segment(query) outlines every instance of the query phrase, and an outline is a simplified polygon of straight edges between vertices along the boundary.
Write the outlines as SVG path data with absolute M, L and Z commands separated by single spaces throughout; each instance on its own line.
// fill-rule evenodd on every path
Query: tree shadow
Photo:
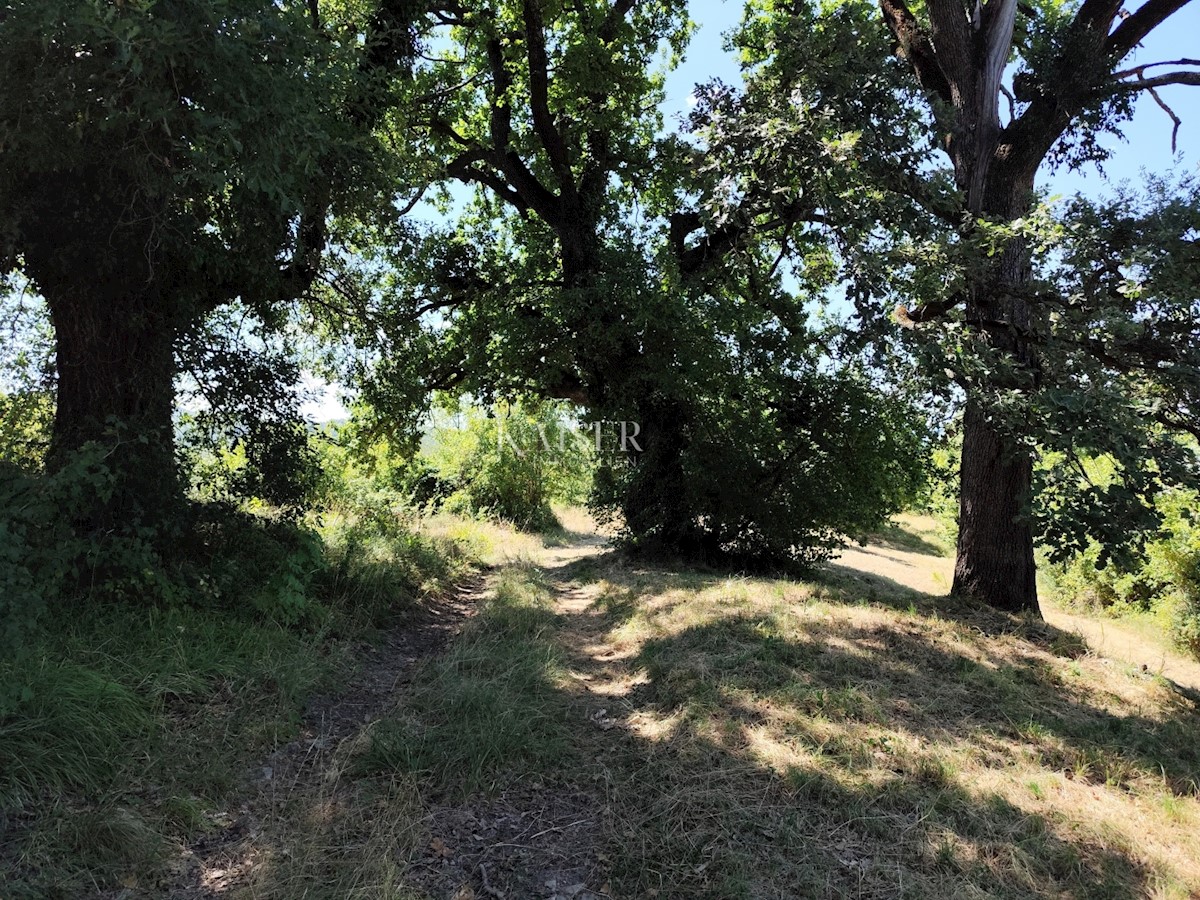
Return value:
M 1060 806 L 1042 805 L 1041 792 L 1060 789 L 1142 791 L 1191 803 L 1200 791 L 1200 720 L 1185 696 L 1163 701 L 1158 715 L 1114 711 L 1092 690 L 1063 672 L 1080 652 L 1078 639 L 1042 622 L 915 591 L 878 577 L 874 597 L 837 578 L 819 583 L 817 600 L 912 613 L 898 620 L 810 618 L 783 627 L 769 614 L 738 610 L 646 641 L 622 664 L 642 682 L 618 701 L 626 718 L 614 761 L 601 756 L 605 793 L 626 825 L 612 834 L 614 875 L 632 896 L 688 897 L 827 896 L 1138 896 L 1178 882 L 1169 861 L 1156 861 L 1110 832 L 1100 819 L 1068 822 Z M 619 554 L 564 565 L 553 577 L 606 583 L 590 613 L 602 612 L 610 629 L 620 628 L 668 591 L 705 589 L 737 581 L 722 573 L 629 568 Z M 584 674 L 611 672 L 613 663 L 580 657 L 575 663 Z M 1007 773 L 1017 764 L 1032 772 L 1028 786 Z M 800 593 L 805 584 L 782 582 L 776 589 Z
M 946 556 L 947 548 L 932 541 L 921 535 L 910 530 L 895 522 L 889 522 L 868 537 L 866 543 L 890 549 L 942 558 Z

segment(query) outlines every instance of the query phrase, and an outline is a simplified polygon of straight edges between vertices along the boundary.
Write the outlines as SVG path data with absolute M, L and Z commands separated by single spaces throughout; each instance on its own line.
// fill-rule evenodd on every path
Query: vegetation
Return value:
M 490 515 L 524 530 L 549 531 L 559 525 L 552 508 L 553 503 L 582 503 L 588 496 L 594 444 L 570 419 L 570 411 L 561 404 L 548 404 L 530 409 L 502 404 L 486 413 L 472 409 L 460 410 L 455 418 L 464 420 L 431 430 L 431 448 L 418 456 L 443 486 L 442 506 L 450 511 L 473 515 Z
M 1149 617 L 1181 647 L 1200 658 L 1200 544 L 1192 513 L 1196 506 L 1196 492 L 1178 492 L 1159 504 L 1166 518 L 1159 535 L 1139 552 L 1119 562 L 1103 559 L 1103 548 L 1095 544 L 1051 570 L 1057 597 L 1061 602 L 1114 616 Z
M 687 114 L 666 118 L 667 86 L 703 11 L 685 0 L 48 0 L 0 5 L 0 874 L 0 895 L 337 897 L 1192 896 L 1200 892 L 1198 713 L 1200 646 L 1200 541 L 1192 515 L 1200 489 L 1200 180 L 1166 171 L 1101 196 L 1051 200 L 1039 180 L 1056 167 L 1103 163 L 1141 96 L 1182 124 L 1158 89 L 1200 84 L 1200 60 L 1143 60 L 1136 49 L 1175 23 L 1188 0 L 1149 0 L 1129 11 L 1113 0 L 746 2 L 726 44 L 737 80 L 691 85 Z M 1122 643 L 1097 638 L 1097 614 L 1151 623 L 1152 638 L 1108 621 Z

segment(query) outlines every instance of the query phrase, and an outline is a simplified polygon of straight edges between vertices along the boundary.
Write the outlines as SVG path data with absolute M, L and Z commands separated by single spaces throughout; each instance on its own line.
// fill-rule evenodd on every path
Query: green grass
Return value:
M 129 876 L 151 877 L 166 857 L 170 843 L 210 825 L 209 817 L 240 784 L 246 765 L 295 732 L 303 698 L 335 677 L 346 661 L 335 648 L 323 648 L 318 636 L 292 632 L 271 624 L 240 621 L 186 608 L 163 611 L 117 608 L 55 624 L 60 633 L 37 649 L 24 672 L 5 672 L 25 685 L 29 699 L 0 723 L 0 801 L 4 809 L 34 816 L 33 823 L 18 846 L 4 849 L 33 896 L 73 896 L 81 883 L 107 884 Z
M 550 608 L 551 595 L 538 571 L 530 566 L 509 566 L 498 575 L 493 595 L 485 602 L 464 633 L 446 653 L 428 662 L 398 714 L 371 727 L 369 742 L 355 763 L 358 772 L 400 771 L 429 776 L 441 790 L 460 795 L 493 788 L 500 777 L 562 766 L 571 751 L 567 705 L 561 693 L 562 667 L 561 652 L 552 640 L 556 617 Z
M 542 859 L 589 858 L 589 888 L 628 898 L 941 897 L 1185 898 L 1200 893 L 1200 715 L 1193 699 L 1164 680 L 1094 657 L 1078 639 L 1040 623 L 896 588 L 892 591 L 834 577 L 808 582 L 645 567 L 614 554 L 564 556 L 561 540 L 548 540 L 545 569 L 513 557 L 530 551 L 530 538 L 442 518 L 434 528 L 444 538 L 456 531 L 501 566 L 490 579 L 491 591 L 444 652 L 425 658 L 397 693 L 395 707 L 337 745 L 313 752 L 308 777 L 251 789 L 261 830 L 251 842 L 253 870 L 240 885 L 248 897 L 420 898 L 415 872 L 458 871 L 450 896 L 487 861 L 495 883 L 508 877 L 505 866 L 544 865 L 515 845 L 543 842 Z M 295 732 L 304 698 L 338 682 L 393 595 L 410 604 L 461 568 L 454 554 L 372 536 L 357 546 L 343 533 L 330 552 L 329 617 L 310 631 L 189 610 L 115 609 L 67 622 L 39 650 L 23 717 L 0 720 L 0 783 L 21 834 L 0 849 L 3 897 L 77 897 L 97 885 L 150 891 L 181 840 L 218 828 L 221 811 L 247 800 L 246 771 Z M 497 818 L 524 823 L 512 836 L 486 834 L 480 851 L 455 827 Z M 430 857 L 431 842 L 445 839 L 454 860 Z M 572 817 L 541 821 L 560 800 Z
M 334 518 L 324 527 L 326 566 L 308 588 L 323 614 L 302 625 L 286 626 L 251 608 L 229 611 L 182 605 L 166 608 L 120 604 L 60 612 L 47 620 L 42 638 L 18 659 L 0 663 L 0 683 L 19 686 L 19 703 L 0 719 L 0 814 L 20 826 L 6 831 L 0 847 L 0 896 L 73 897 L 91 888 L 154 883 L 181 842 L 218 827 L 220 813 L 235 800 L 254 764 L 297 733 L 304 702 L 316 692 L 330 690 L 353 669 L 355 645 L 374 634 L 374 628 L 414 609 L 426 595 L 447 589 L 475 563 L 473 556 L 446 538 L 428 539 L 387 523 L 362 523 Z

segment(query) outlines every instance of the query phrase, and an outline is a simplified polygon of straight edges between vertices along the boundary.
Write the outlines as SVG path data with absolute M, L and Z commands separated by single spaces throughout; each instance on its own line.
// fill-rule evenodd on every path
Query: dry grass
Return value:
M 1200 696 L 1146 671 L 1094 655 L 1076 634 L 961 604 L 842 563 L 805 582 L 646 567 L 603 548 L 585 516 L 560 511 L 561 533 L 527 536 L 499 526 L 438 516 L 423 523 L 426 534 L 467 545 L 469 557 L 498 567 L 449 648 L 392 665 L 388 653 L 418 657 L 398 636 L 365 665 L 358 689 L 318 707 L 335 722 L 257 761 L 248 782 L 221 787 L 229 805 L 177 795 L 171 814 L 182 833 L 209 832 L 203 871 L 174 881 L 199 887 L 157 895 L 287 898 L 548 897 L 765 898 L 1200 897 Z M 121 804 L 84 817 L 65 810 L 46 842 L 79 850 L 145 844 L 136 810 Z M 923 581 L 914 556 L 932 557 L 936 537 L 903 524 L 860 552 Z M 156 865 L 130 858 L 120 871 L 148 873 L 136 886 L 145 892 Z M 227 779 L 239 765 L 220 760 Z
M 600 695 L 626 735 L 605 766 L 619 827 L 610 836 L 622 896 L 754 897 L 1195 896 L 1200 892 L 1199 720 L 1194 702 L 1165 681 L 1087 654 L 1077 638 L 1039 623 L 1009 619 L 896 587 L 888 593 L 872 585 L 875 602 L 861 603 L 862 582 L 844 577 L 804 583 L 631 569 L 612 557 L 579 563 L 575 575 L 592 585 L 592 607 L 566 628 L 587 636 L 576 644 L 576 673 L 583 695 Z
M 600 548 L 582 516 L 525 561 L 501 570 L 497 583 L 502 604 L 487 607 L 448 656 L 430 662 L 411 699 L 402 699 L 387 746 L 367 770 L 404 772 L 418 776 L 432 834 L 452 832 L 464 822 L 523 820 L 538 844 L 523 857 L 511 847 L 527 842 L 495 833 L 458 838 L 454 856 L 421 883 L 431 896 L 485 895 L 476 864 L 484 862 L 509 896 L 526 896 L 569 858 L 592 896 L 677 898 L 910 897 L 1187 897 L 1200 895 L 1200 724 L 1194 695 L 1143 671 L 1092 655 L 1077 636 L 1031 620 L 1012 619 L 834 565 L 824 579 L 802 582 L 643 567 Z M 867 554 L 932 554 L 937 538 L 903 522 Z M 558 822 L 585 823 L 566 843 L 557 843 Z M 429 869 L 428 852 L 418 848 L 411 862 Z M 463 794 L 456 772 L 480 787 Z M 570 816 L 554 804 L 571 797 Z
M 253 898 L 328 898 L 332 900 L 372 900 L 383 897 L 404 900 L 421 896 L 406 885 L 407 861 L 428 838 L 423 826 L 425 814 L 414 779 L 397 773 L 365 778 L 353 771 L 355 759 L 368 733 L 362 732 L 338 746 L 328 759 L 318 755 L 319 777 L 295 777 L 276 794 L 259 805 L 268 812 L 246 855 L 250 870 L 229 892 L 234 896 Z M 220 893 L 221 884 L 207 885 Z
M 436 513 L 417 520 L 416 525 L 420 533 L 459 548 L 473 559 L 489 566 L 497 566 L 527 558 L 536 553 L 544 546 L 546 540 L 540 535 L 522 532 L 506 524 L 483 519 L 469 519 L 446 513 Z

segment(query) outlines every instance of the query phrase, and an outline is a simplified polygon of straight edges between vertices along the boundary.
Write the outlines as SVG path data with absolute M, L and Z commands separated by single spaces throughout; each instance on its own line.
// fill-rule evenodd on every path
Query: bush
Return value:
M 689 399 L 662 397 L 642 410 L 645 451 L 633 459 L 616 456 L 597 478 L 597 516 L 623 526 L 625 544 L 642 551 L 742 566 L 810 565 L 835 553 L 846 540 L 867 534 L 915 499 L 923 482 L 926 454 L 923 418 L 904 399 L 878 391 L 854 370 L 824 371 L 815 368 L 788 372 L 764 370 L 741 377 L 730 373 L 712 392 L 697 390 Z
M 0 463 L 0 658 L 16 659 L 30 654 L 47 613 L 125 605 L 143 609 L 187 606 L 216 610 L 235 619 L 312 627 L 326 623 L 332 615 L 375 624 L 422 594 L 446 583 L 461 571 L 463 560 L 451 548 L 414 534 L 395 513 L 403 498 L 384 493 L 368 502 L 343 503 L 320 529 L 261 503 L 238 507 L 224 501 L 188 504 L 167 534 L 132 523 L 119 534 L 88 529 L 82 512 L 112 494 L 114 479 L 100 448 L 90 448 L 51 474 L 31 474 Z M 29 684 L 18 677 L 19 666 L 0 679 L 0 717 L 28 694 Z
M 451 422 L 433 431 L 431 448 L 423 453 L 437 481 L 454 488 L 443 504 L 451 511 L 472 515 L 484 515 L 512 523 L 517 529 L 542 532 L 559 526 L 550 504 L 556 501 L 577 502 L 586 496 L 591 464 L 588 444 L 570 422 L 566 408 L 558 403 L 523 406 L 502 403 L 489 410 L 462 408 Z
M 1119 562 L 1108 562 L 1100 546 L 1094 542 L 1066 563 L 1051 567 L 1056 597 L 1067 603 L 1105 611 L 1111 615 L 1148 614 L 1157 619 L 1179 646 L 1200 659 L 1200 530 L 1192 515 L 1200 499 L 1200 491 L 1175 491 L 1159 499 L 1158 507 L 1164 518 L 1158 538 L 1147 543 L 1141 551 L 1126 549 Z

